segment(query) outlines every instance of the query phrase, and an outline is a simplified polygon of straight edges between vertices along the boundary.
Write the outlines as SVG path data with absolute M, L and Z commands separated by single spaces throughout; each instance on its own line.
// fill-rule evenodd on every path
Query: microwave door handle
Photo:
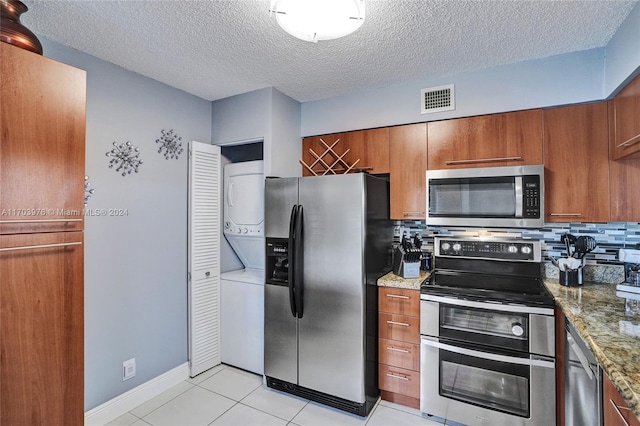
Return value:
M 523 176 L 516 176 L 514 184 L 515 184 L 515 218 L 519 218 L 523 217 Z
M 521 358 L 508 356 L 492 353 L 487 353 L 442 343 L 437 341 L 433 341 L 422 337 L 421 342 L 424 345 L 433 347 L 455 353 L 479 358 L 489 360 L 513 364 L 533 366 L 549 368 L 555 368 L 555 362 L 538 359 Z

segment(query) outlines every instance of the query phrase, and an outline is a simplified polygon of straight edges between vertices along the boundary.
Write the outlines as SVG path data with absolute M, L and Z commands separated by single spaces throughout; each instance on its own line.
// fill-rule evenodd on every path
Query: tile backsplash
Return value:
M 576 236 L 585 235 L 592 236 L 598 242 L 595 250 L 585 256 L 585 265 L 620 265 L 618 258 L 618 249 L 623 248 L 633 248 L 640 243 L 640 223 L 628 222 L 599 223 L 595 224 L 585 223 L 546 223 L 544 228 L 487 228 L 428 226 L 421 221 L 394 221 L 394 244 L 398 244 L 405 229 L 412 236 L 418 232 L 422 234 L 423 240 L 423 250 L 433 252 L 433 242 L 435 236 L 455 236 L 459 237 L 474 236 L 480 236 L 502 238 L 514 238 L 533 239 L 541 241 L 543 261 L 548 261 L 550 257 L 561 257 L 566 255 L 565 245 L 560 242 L 560 236 L 568 232 Z

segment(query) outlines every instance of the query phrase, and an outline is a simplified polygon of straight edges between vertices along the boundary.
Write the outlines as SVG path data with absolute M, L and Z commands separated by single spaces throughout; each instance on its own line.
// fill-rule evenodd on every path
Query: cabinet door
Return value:
M 1 66 L 0 95 L 2 103 L 0 132 L 1 136 L 0 149 L 0 233 L 4 234 L 79 230 L 83 229 L 85 138 L 85 116 L 86 72 L 5 43 L 0 43 L 0 62 Z
M 610 217 L 609 202 L 608 130 L 606 101 L 544 110 L 545 214 L 545 222 L 608 222 Z
M 603 374 L 603 414 L 604 426 L 640 426 L 640 422 L 634 413 L 629 407 L 606 374 Z
M 614 99 L 614 119 L 615 137 L 612 146 L 612 150 L 614 159 L 629 158 L 640 158 L 640 76 L 638 76 L 621 91 Z
M 53 425 L 82 425 L 84 420 L 84 407 L 83 252 L 83 232 L 61 232 L 57 233 L 0 235 L 0 321 L 2 325 L 0 335 L 0 425 L 15 425 L 48 424 Z
M 610 144 L 609 159 L 610 192 L 611 214 L 610 222 L 636 222 L 640 221 L 640 197 L 637 197 L 635 191 L 631 191 L 630 188 L 640 188 L 640 158 L 627 158 L 620 160 L 614 160 L 615 148 L 614 144 Z M 609 137 L 610 141 L 615 140 L 615 108 L 612 100 L 608 102 L 609 112 Z
M 426 199 L 425 195 L 427 162 L 427 140 L 426 123 L 415 124 L 390 128 L 389 140 L 390 144 L 390 201 L 391 219 L 406 220 L 425 220 Z
M 354 161 L 359 160 L 355 167 L 356 169 L 365 171 L 371 174 L 384 174 L 389 173 L 389 128 L 382 128 L 378 129 L 373 129 L 350 132 L 346 134 L 347 147 L 350 149 L 349 156 Z
M 428 123 L 428 143 L 429 151 L 428 170 L 459 168 L 509 166 L 520 165 L 533 165 L 542 163 L 542 132 L 541 109 L 514 112 L 432 122 Z

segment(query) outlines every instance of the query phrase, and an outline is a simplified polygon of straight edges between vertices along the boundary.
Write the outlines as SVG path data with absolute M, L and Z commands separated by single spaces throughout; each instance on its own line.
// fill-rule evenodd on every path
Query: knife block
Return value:
M 404 257 L 405 253 L 401 247 L 397 247 L 394 254 L 393 265 L 393 273 L 404 278 L 418 278 L 420 275 L 420 262 L 409 262 L 405 261 Z

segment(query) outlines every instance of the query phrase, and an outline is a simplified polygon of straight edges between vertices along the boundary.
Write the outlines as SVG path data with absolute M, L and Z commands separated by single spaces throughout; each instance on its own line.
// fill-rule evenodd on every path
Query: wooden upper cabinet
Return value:
M 608 222 L 610 218 L 607 102 L 594 103 L 547 109 L 543 111 L 544 131 L 545 199 L 545 222 Z
M 613 124 L 615 135 L 611 143 L 611 149 L 612 159 L 617 160 L 623 158 L 640 158 L 640 76 L 638 76 L 621 91 L 613 100 Z
M 346 168 L 353 166 L 351 172 L 365 171 L 371 174 L 384 174 L 389 173 L 389 128 L 381 128 L 343 133 L 339 133 L 303 138 L 302 151 L 302 160 L 320 176 L 330 167 L 338 174 L 342 174 Z M 303 165 L 303 176 L 313 176 L 312 172 Z M 327 148 L 321 141 L 333 149 L 327 153 Z M 325 174 L 333 174 L 329 172 Z
M 389 138 L 390 154 L 390 201 L 391 219 L 404 220 L 424 220 L 426 216 L 426 188 L 427 152 L 427 123 L 420 123 L 411 125 L 399 126 L 390 128 Z
M 615 222 L 636 222 L 640 221 L 640 198 L 633 189 L 640 187 L 640 158 L 627 158 L 620 160 L 615 160 L 614 155 L 615 145 L 610 143 L 609 158 L 610 194 L 611 217 L 610 221 Z M 614 116 L 615 112 L 614 101 L 610 100 L 608 103 L 609 111 L 609 137 L 610 141 L 615 139 Z
M 477 167 L 489 167 L 542 164 L 542 110 L 529 110 L 440 121 L 428 123 L 428 147 L 429 151 L 428 170 Z
M 4 234 L 82 230 L 83 226 L 85 160 L 85 116 L 86 72 L 5 43 L 0 43 L 0 63 L 1 69 L 0 98 L 2 103 L 0 131 L 0 233 Z

